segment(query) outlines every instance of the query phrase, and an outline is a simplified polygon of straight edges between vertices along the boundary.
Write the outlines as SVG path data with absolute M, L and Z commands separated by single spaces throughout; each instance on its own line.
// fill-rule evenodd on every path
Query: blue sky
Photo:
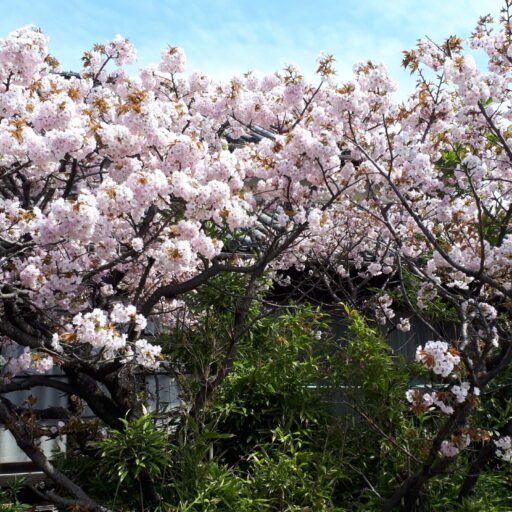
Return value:
M 183 47 L 187 53 L 189 70 L 200 70 L 220 79 L 251 70 L 273 72 L 291 63 L 296 64 L 308 75 L 314 71 L 316 54 L 321 50 L 334 54 L 340 82 L 348 79 L 354 62 L 370 59 L 387 64 L 392 76 L 405 90 L 412 84 L 406 72 L 400 68 L 402 50 L 410 49 L 418 38 L 428 35 L 436 41 L 453 34 L 465 36 L 472 30 L 479 16 L 486 13 L 497 14 L 502 3 L 498 0 L 249 0 L 169 0 L 162 2 L 154 0 L 16 0 L 3 8 L 0 23 L 0 38 L 24 24 L 35 24 L 51 37 L 50 52 L 68 69 L 79 70 L 81 53 L 94 43 L 113 38 L 118 33 L 130 39 L 138 49 L 140 66 L 159 61 L 159 49 L 170 45 Z

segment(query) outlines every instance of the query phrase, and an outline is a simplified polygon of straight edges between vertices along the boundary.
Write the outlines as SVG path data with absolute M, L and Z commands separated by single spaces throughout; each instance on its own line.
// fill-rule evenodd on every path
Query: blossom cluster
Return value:
M 161 347 L 151 344 L 145 339 L 137 339 L 134 344 L 128 341 L 127 327 L 132 325 L 136 332 L 141 332 L 147 327 L 147 321 L 145 317 L 137 313 L 134 305 L 126 305 L 117 302 L 109 313 L 97 308 L 89 312 L 76 314 L 67 326 L 65 332 L 54 333 L 52 341 L 52 349 L 64 355 L 68 346 L 73 343 L 84 343 L 89 345 L 94 349 L 94 353 L 104 361 L 118 357 L 127 362 L 133 359 L 141 365 L 153 368 L 158 367 Z
M 9 382 L 16 374 L 22 374 L 27 372 L 46 373 L 54 366 L 54 362 L 53 358 L 43 353 L 35 352 L 31 352 L 27 346 L 18 354 L 13 353 L 12 346 L 10 351 L 9 347 L 5 347 L 7 352 L 11 352 L 11 355 L 0 356 L 0 382 Z
M 504 436 L 494 441 L 497 449 L 496 452 L 497 456 L 503 460 L 508 462 L 512 462 L 512 438 L 509 436 Z
M 468 447 L 471 442 L 471 437 L 467 434 L 462 434 L 454 441 L 450 440 L 446 440 L 442 441 L 441 445 L 440 450 L 443 455 L 447 457 L 454 457 L 463 449 Z
M 418 346 L 416 352 L 416 361 L 420 362 L 435 373 L 443 377 L 446 377 L 452 373 L 461 360 L 455 348 L 449 346 L 447 342 L 441 341 L 429 341 L 423 346 Z
M 450 415 L 455 411 L 453 405 L 457 404 L 461 404 L 465 402 L 469 399 L 476 399 L 480 394 L 480 388 L 473 386 L 468 382 L 463 382 L 459 385 L 452 385 L 449 391 L 439 391 L 423 392 L 417 389 L 409 389 L 406 393 L 406 398 L 408 402 L 412 404 L 414 410 L 423 411 L 432 406 L 436 406 L 443 414 Z

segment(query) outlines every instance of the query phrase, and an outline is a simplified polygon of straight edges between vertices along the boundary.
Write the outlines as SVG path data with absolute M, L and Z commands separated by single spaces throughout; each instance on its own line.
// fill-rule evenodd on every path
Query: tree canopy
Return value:
M 57 61 L 47 53 L 47 37 L 32 26 L 20 28 L 0 42 L 0 331 L 2 347 L 0 397 L 0 418 L 22 449 L 68 496 L 47 495 L 58 503 L 103 510 L 37 448 L 42 419 L 71 420 L 72 410 L 14 404 L 6 394 L 43 385 L 81 399 L 109 428 L 123 430 L 126 416 L 141 417 L 146 375 L 158 368 L 174 376 L 175 362 L 162 346 L 159 335 L 165 334 L 172 344 L 174 328 L 197 325 L 206 315 L 194 302 L 205 285 L 222 276 L 236 277 L 236 287 L 224 291 L 234 300 L 216 365 L 196 390 L 188 412 L 198 414 L 215 395 L 234 365 L 241 340 L 252 329 L 254 302 L 265 302 L 265 289 L 292 268 L 300 270 L 335 303 L 343 302 L 366 313 L 377 322 L 408 332 L 412 318 L 424 323 L 433 334 L 432 340 L 418 348 L 416 359 L 437 377 L 439 390 L 410 389 L 405 397 L 416 415 L 429 411 L 440 420 L 423 456 L 382 505 L 387 511 L 400 504 L 411 508 L 426 481 L 447 470 L 465 448 L 478 448 L 469 474 L 475 476 L 494 455 L 511 460 L 511 418 L 495 425 L 481 425 L 472 418 L 485 403 L 486 388 L 507 369 L 512 359 L 511 325 L 512 183 L 511 109 L 512 39 L 508 0 L 499 25 L 483 16 L 466 44 L 487 54 L 488 68 L 482 72 L 455 35 L 439 45 L 425 38 L 404 56 L 404 66 L 418 77 L 416 88 L 404 102 L 395 98 L 396 87 L 382 66 L 369 61 L 355 65 L 353 78 L 340 84 L 331 55 L 319 55 L 316 82 L 310 83 L 293 65 L 275 74 L 246 73 L 221 83 L 199 73 L 185 74 L 185 52 L 172 46 L 162 50 L 160 63 L 129 77 L 123 66 L 136 62 L 136 49 L 121 35 L 84 53 L 81 73 L 62 73 Z M 362 293 L 378 278 L 381 291 L 371 299 Z M 451 322 L 454 328 L 441 332 L 435 315 Z M 67 376 L 66 382 L 55 377 L 55 369 Z M 464 492 L 475 486 L 470 477 Z

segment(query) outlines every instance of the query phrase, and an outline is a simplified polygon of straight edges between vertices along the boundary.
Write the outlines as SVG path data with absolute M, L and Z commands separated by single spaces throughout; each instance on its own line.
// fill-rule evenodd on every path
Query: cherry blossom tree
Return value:
M 56 60 L 48 55 L 46 36 L 32 27 L 21 28 L 0 42 L 0 217 L 2 381 L 0 385 L 0 418 L 29 457 L 68 495 L 47 494 L 56 503 L 104 511 L 38 449 L 38 439 L 47 433 L 40 419 L 70 420 L 71 410 L 14 404 L 5 394 L 46 385 L 85 403 L 109 428 L 123 428 L 119 418 L 140 414 L 147 372 L 170 369 L 153 333 L 172 330 L 178 316 L 187 310 L 186 296 L 221 274 L 240 274 L 245 280 L 217 373 L 199 389 L 192 411 L 201 410 L 229 373 L 247 325 L 249 310 L 267 277 L 290 268 L 308 268 L 315 283 L 335 300 L 358 304 L 358 295 L 375 277 L 382 280 L 383 293 L 369 302 L 377 321 L 408 331 L 412 317 L 420 318 L 433 333 L 433 340 L 418 348 L 417 360 L 436 374 L 440 388 L 428 392 L 412 389 L 406 396 L 414 413 L 429 410 L 440 417 L 440 427 L 421 460 L 411 453 L 411 473 L 382 504 L 387 511 L 399 505 L 410 511 L 427 480 L 447 471 L 462 449 L 476 450 L 461 496 L 470 492 L 482 468 L 494 455 L 510 461 L 512 422 L 495 426 L 498 437 L 472 420 L 492 381 L 509 366 L 512 356 L 509 316 L 512 242 L 509 230 L 511 216 L 510 80 L 512 40 L 508 1 L 498 30 L 488 16 L 481 19 L 468 44 L 487 53 L 489 68 L 481 72 L 456 36 L 439 45 L 427 39 L 405 55 L 404 65 L 419 76 L 416 89 L 404 103 L 394 99 L 396 88 L 383 67 L 370 62 L 355 65 L 353 81 L 337 82 L 331 56 L 319 55 L 317 83 L 310 84 L 294 66 L 274 75 L 245 74 L 220 83 L 198 73 L 185 76 L 185 54 L 181 48 L 164 48 L 159 65 L 141 69 L 137 76 L 128 76 L 122 66 L 136 62 L 135 48 L 120 36 L 85 53 L 80 74 L 62 73 Z M 433 303 L 453 313 L 456 323 L 450 334 L 440 332 L 427 313 Z M 401 318 L 394 309 L 397 294 L 409 313 Z M 55 367 L 68 378 L 64 382 L 50 373 Z M 145 482 L 148 495 L 155 491 Z
M 322 88 L 311 86 L 292 68 L 281 75 L 239 77 L 226 84 L 214 82 L 198 73 L 182 78 L 186 58 L 181 48 L 165 48 L 159 66 L 142 69 L 137 77 L 128 77 L 122 66 L 135 62 L 135 49 L 122 37 L 95 47 L 83 57 L 84 67 L 79 75 L 59 72 L 58 63 L 48 55 L 45 35 L 30 26 L 14 31 L 0 45 L 1 186 L 1 249 L 2 353 L 0 418 L 32 461 L 72 497 L 47 496 L 57 503 L 102 510 L 38 450 L 39 437 L 47 433 L 39 419 L 69 420 L 72 412 L 62 408 L 38 409 L 36 404 L 15 405 L 5 394 L 38 386 L 54 388 L 86 404 L 110 428 L 123 428 L 120 418 L 141 413 L 141 394 L 145 389 L 144 375 L 163 364 L 160 348 L 148 335 L 169 328 L 186 305 L 181 298 L 222 272 L 245 275 L 245 291 L 240 298 L 220 366 L 213 382 L 204 383 L 194 402 L 194 410 L 200 410 L 222 382 L 233 363 L 251 303 L 266 272 L 293 264 L 293 254 L 306 241 L 310 224 L 325 224 L 329 210 L 356 178 L 337 179 L 343 165 L 336 139 L 318 141 L 310 129 L 300 128 L 301 118 Z M 227 141 L 257 131 L 266 135 L 263 141 L 233 150 Z M 49 372 L 55 367 L 67 377 L 65 383 Z M 296 141 L 281 134 L 296 131 Z M 305 142 L 312 146 L 311 155 L 304 151 Z M 321 83 L 330 71 L 326 62 Z
M 416 360 L 437 376 L 438 387 L 427 391 L 412 389 L 406 394 L 413 412 L 439 415 L 440 423 L 436 435 L 428 441 L 427 455 L 419 458 L 409 453 L 414 468 L 392 496 L 385 499 L 382 508 L 412 510 L 426 481 L 448 471 L 460 452 L 471 448 L 474 457 L 458 498 L 465 498 L 472 490 L 484 466 L 496 456 L 510 461 L 511 418 L 489 429 L 475 422 L 476 407 L 487 405 L 485 396 L 495 378 L 509 367 L 512 357 L 512 340 L 510 336 L 510 222 L 512 215 L 509 174 L 512 154 L 510 143 L 510 73 L 512 61 L 511 3 L 506 1 L 498 29 L 490 16 L 483 16 L 468 41 L 469 47 L 487 53 L 488 69 L 480 72 L 472 55 L 464 51 L 461 40 L 453 36 L 440 45 L 428 39 L 420 40 L 416 49 L 405 53 L 404 66 L 418 76 L 416 91 L 402 104 L 391 101 L 391 88 L 381 67 L 370 62 L 355 67 L 356 79 L 330 92 L 329 117 L 357 162 L 355 174 L 363 179 L 359 195 L 350 197 L 341 216 L 353 215 L 354 223 L 333 223 L 325 243 L 315 252 L 324 265 L 317 273 L 325 275 L 326 265 L 345 278 L 345 285 L 334 286 L 324 279 L 327 290 L 336 298 L 353 300 L 359 286 L 380 275 L 385 288 L 394 293 L 380 295 L 373 303 L 377 318 L 402 330 L 410 329 L 410 317 L 396 318 L 391 294 L 397 295 L 413 317 L 419 318 L 436 337 L 417 349 Z M 434 307 L 452 315 L 453 328 L 441 332 L 428 316 Z M 331 212 L 330 221 L 338 216 Z

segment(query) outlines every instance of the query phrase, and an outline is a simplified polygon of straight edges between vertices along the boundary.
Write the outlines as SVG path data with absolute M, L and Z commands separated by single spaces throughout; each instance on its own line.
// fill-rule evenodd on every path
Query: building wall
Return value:
M 147 404 L 148 410 L 159 410 L 179 407 L 178 388 L 168 375 L 150 375 L 148 379 L 148 389 L 150 397 Z M 5 395 L 9 400 L 21 405 L 29 396 L 36 398 L 36 408 L 44 408 L 53 406 L 68 407 L 68 401 L 67 396 L 59 390 L 45 387 L 37 387 L 30 390 L 13 392 Z M 10 464 L 29 462 L 30 460 L 18 446 L 9 431 L 4 428 L 0 428 L 0 474 L 7 472 Z M 65 450 L 66 442 L 65 435 L 63 437 L 55 439 L 42 438 L 41 447 L 44 453 L 49 457 L 53 452 Z M 87 408 L 84 412 L 84 417 L 94 417 L 91 410 Z M 46 425 L 50 426 L 57 422 L 47 422 Z

